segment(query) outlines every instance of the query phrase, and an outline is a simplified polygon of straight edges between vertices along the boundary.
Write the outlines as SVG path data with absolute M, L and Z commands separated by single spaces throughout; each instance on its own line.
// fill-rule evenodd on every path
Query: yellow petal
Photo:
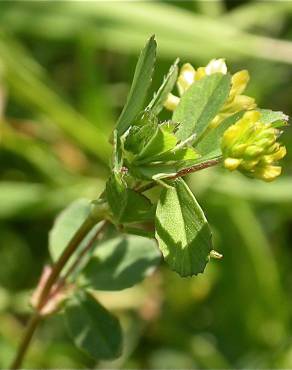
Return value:
M 164 107 L 169 110 L 174 111 L 178 104 L 179 104 L 180 98 L 170 93 L 167 98 L 164 104 Z
M 227 72 L 227 67 L 224 59 L 222 58 L 218 59 L 214 59 L 209 62 L 205 68 L 206 75 L 210 75 L 214 73 L 219 73 L 226 74 Z
M 185 91 L 193 84 L 195 80 L 195 76 L 196 72 L 192 65 L 189 63 L 187 63 L 183 65 L 181 69 L 180 74 L 177 81 L 177 85 L 179 92 L 180 96 L 182 96 Z
M 243 159 L 231 158 L 226 158 L 224 161 L 224 167 L 231 171 L 236 170 L 240 164 L 242 160 Z
M 250 79 L 249 74 L 247 70 L 241 70 L 233 75 L 231 80 L 232 86 L 230 93 L 231 96 L 240 95 L 245 89 Z
M 265 166 L 255 171 L 255 176 L 267 182 L 273 181 L 273 180 L 281 174 L 282 168 L 279 166 Z

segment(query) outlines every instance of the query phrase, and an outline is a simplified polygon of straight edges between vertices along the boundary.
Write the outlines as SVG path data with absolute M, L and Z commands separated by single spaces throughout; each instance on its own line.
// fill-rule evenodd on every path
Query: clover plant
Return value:
M 118 319 L 97 301 L 94 291 L 116 291 L 128 288 L 140 282 L 164 261 L 169 267 L 183 277 L 193 276 L 203 272 L 211 257 L 220 258 L 220 253 L 213 250 L 211 229 L 203 211 L 184 179 L 185 175 L 216 165 L 231 171 L 237 170 L 246 176 L 270 182 L 282 173 L 278 161 L 286 155 L 286 148 L 277 142 L 283 127 L 287 126 L 287 116 L 282 113 L 259 108 L 253 98 L 243 94 L 249 79 L 249 73 L 244 69 L 232 75 L 227 69 L 224 59 L 212 59 L 206 66 L 195 69 L 188 63 L 179 68 L 179 60 L 174 61 L 158 90 L 151 99 L 147 100 L 156 61 L 156 40 L 151 36 L 140 55 L 127 101 L 110 138 L 113 148 L 109 176 L 102 194 L 94 200 L 79 199 L 62 212 L 55 222 L 49 238 L 49 247 L 53 264 L 45 268 L 38 285 L 32 296 L 31 305 L 34 312 L 11 368 L 18 368 L 27 349 L 33 333 L 39 322 L 49 315 L 59 312 L 63 315 L 70 335 L 75 345 L 96 359 L 113 359 L 121 355 L 123 349 L 121 328 Z M 162 121 L 159 114 L 164 109 L 169 110 L 169 119 Z

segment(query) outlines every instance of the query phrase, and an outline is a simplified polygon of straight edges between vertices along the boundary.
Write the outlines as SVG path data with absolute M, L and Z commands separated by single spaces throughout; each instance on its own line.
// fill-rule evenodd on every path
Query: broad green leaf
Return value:
M 103 359 L 113 359 L 119 357 L 121 353 L 122 339 L 122 335 L 119 322 L 116 318 L 94 299 L 92 295 L 84 291 L 78 291 L 70 300 L 66 302 L 65 313 L 65 318 L 69 333 L 76 346 L 87 353 L 96 360 Z
M 90 213 L 91 209 L 91 202 L 86 199 L 79 199 L 71 204 L 63 211 L 60 214 L 56 219 L 52 229 L 49 234 L 49 249 L 51 256 L 54 261 L 58 259 L 69 242 L 79 228 L 83 223 Z M 80 245 L 80 248 L 88 243 L 94 232 L 94 228 L 84 239 Z
M 131 189 L 128 189 L 126 184 L 118 173 L 113 173 L 109 179 L 106 186 L 107 199 L 115 220 L 116 222 L 121 223 L 125 223 L 138 222 L 145 221 L 153 219 L 154 215 L 154 210 L 152 205 L 148 198 L 143 195 L 138 193 Z
M 195 147 L 195 149 L 202 157 L 201 159 L 202 161 L 207 158 L 213 158 L 218 157 L 222 155 L 221 148 L 221 140 L 224 133 L 228 127 L 234 124 L 243 116 L 244 112 L 238 112 L 233 115 L 227 118 L 216 127 L 211 129 L 202 139 Z
M 150 221 L 154 219 L 155 213 L 155 209 L 149 199 L 143 195 L 131 189 L 127 189 L 127 194 L 126 205 L 123 213 L 120 219 L 120 223 L 130 223 L 137 222 Z
M 178 65 L 179 59 L 176 59 L 174 63 L 170 68 L 168 74 L 166 75 L 162 84 L 158 90 L 154 95 L 153 98 L 149 104 L 148 107 L 154 114 L 158 115 L 163 108 L 163 105 L 166 100 L 168 95 L 172 90 L 176 82 L 178 74 Z
M 190 190 L 182 179 L 178 179 L 173 182 L 173 187 L 169 188 L 165 188 L 162 192 L 157 206 L 155 227 L 156 229 L 156 237 L 165 259 L 171 268 L 177 272 L 182 276 L 189 276 L 203 272 L 208 261 L 208 257 L 212 247 L 210 228 L 202 210 Z
M 177 137 L 182 140 L 186 140 L 190 136 L 195 133 L 197 138 L 198 139 L 207 128 L 212 119 L 214 118 L 228 97 L 230 89 L 230 75 L 228 74 L 215 73 L 209 76 L 207 76 L 191 85 L 189 89 L 185 92 L 173 114 L 173 121 L 181 123 L 177 132 Z
M 142 51 L 139 58 L 138 62 L 136 66 L 135 72 L 132 84 L 127 100 L 126 104 L 118 120 L 116 128 L 120 136 L 125 132 L 139 112 L 143 109 L 143 104 L 145 99 L 152 80 L 152 75 L 153 73 L 156 55 L 156 42 L 153 35 L 147 43 L 145 47 Z
M 289 119 L 289 118 L 287 115 L 280 111 L 274 111 L 266 109 L 258 109 L 258 110 L 261 114 L 261 121 L 266 124 L 273 124 L 273 126 L 277 127 L 286 126 Z
M 82 273 L 81 280 L 81 284 L 97 290 L 120 290 L 128 288 L 142 281 L 148 275 L 152 272 L 155 267 L 159 264 L 161 257 L 159 250 L 155 241 L 141 236 L 128 235 L 126 236 L 118 236 L 112 239 L 107 240 L 101 243 L 95 251 Z

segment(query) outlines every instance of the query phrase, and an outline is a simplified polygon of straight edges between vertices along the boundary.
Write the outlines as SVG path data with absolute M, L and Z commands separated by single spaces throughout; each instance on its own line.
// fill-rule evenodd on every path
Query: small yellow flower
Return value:
M 281 174 L 281 167 L 274 164 L 286 155 L 286 150 L 285 146 L 281 146 L 277 141 L 280 131 L 271 125 L 261 122 L 261 114 L 256 111 L 245 112 L 243 117 L 225 131 L 222 139 L 221 146 L 224 161 L 224 165 L 228 170 L 232 171 L 237 169 L 249 176 L 261 179 L 265 181 L 272 181 Z
M 222 120 L 235 113 L 242 110 L 250 110 L 256 108 L 255 100 L 248 96 L 242 94 L 246 87 L 249 81 L 249 75 L 247 70 L 243 70 L 233 74 L 231 81 L 231 88 L 229 96 L 223 107 L 210 124 L 210 127 L 215 127 L 222 122 Z M 190 63 L 187 63 L 182 66 L 177 82 L 179 97 L 178 97 L 170 93 L 164 105 L 166 109 L 174 111 L 180 101 L 180 98 L 192 84 L 206 76 L 215 73 L 227 74 L 227 67 L 224 59 L 212 59 L 205 67 L 199 67 L 196 71 Z

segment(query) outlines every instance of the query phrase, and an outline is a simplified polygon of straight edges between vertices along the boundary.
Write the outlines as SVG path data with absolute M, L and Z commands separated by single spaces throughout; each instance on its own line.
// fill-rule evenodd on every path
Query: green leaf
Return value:
M 154 114 L 158 115 L 163 108 L 163 105 L 166 100 L 168 95 L 172 90 L 176 82 L 178 74 L 178 65 L 179 59 L 177 58 L 174 63 L 170 68 L 168 74 L 166 75 L 162 84 L 158 90 L 154 95 L 153 98 L 149 104 L 147 108 L 151 110 Z
M 266 109 L 258 109 L 258 110 L 261 114 L 261 122 L 265 123 L 266 124 L 273 124 L 274 127 L 277 127 L 286 126 L 288 122 L 289 118 L 287 115 L 280 111 L 274 111 Z
M 209 124 L 219 111 L 228 97 L 230 89 L 230 75 L 227 74 L 215 73 L 196 82 L 185 92 L 173 114 L 173 120 L 180 123 L 180 125 L 176 135 L 180 140 L 185 140 L 193 134 L 196 133 L 197 140 L 204 132 L 207 128 Z
M 109 178 L 106 184 L 106 190 L 107 200 L 111 210 L 115 219 L 115 220 L 119 222 L 125 209 L 127 201 L 127 189 L 126 184 L 119 173 L 114 172 Z
M 221 148 L 221 140 L 224 133 L 228 127 L 234 124 L 243 116 L 244 112 L 238 112 L 227 118 L 216 127 L 211 129 L 202 139 L 195 147 L 196 151 L 203 157 L 201 159 L 202 161 L 207 158 L 214 158 L 218 157 L 222 155 Z M 200 161 L 198 159 L 198 164 Z
M 152 272 L 155 267 L 159 264 L 161 257 L 159 250 L 155 241 L 141 236 L 128 235 L 126 236 L 121 236 L 105 241 L 98 246 L 82 273 L 81 280 L 81 284 L 97 290 L 120 290 L 128 288 L 142 281 L 148 275 Z
M 120 219 L 120 223 L 130 223 L 137 222 L 150 221 L 154 219 L 155 212 L 155 208 L 147 197 L 131 189 L 127 189 L 127 196 L 126 205 L 123 213 Z
M 79 199 L 71 204 L 63 211 L 59 215 L 56 219 L 52 229 L 49 234 L 49 249 L 52 259 L 56 261 L 63 251 L 76 232 L 83 223 L 90 213 L 91 209 L 91 202 L 86 199 Z M 84 239 L 80 245 L 79 249 L 80 248 L 88 243 L 94 232 L 95 227 Z
M 169 151 L 160 155 L 156 157 L 156 161 L 167 162 L 173 162 L 182 161 L 193 160 L 199 157 L 198 153 L 192 148 L 190 147 L 180 147 L 180 148 Z
M 158 125 L 155 133 L 145 146 L 144 148 L 135 159 L 135 163 L 140 164 L 149 162 L 154 161 L 156 157 L 172 149 L 176 146 L 178 140 L 177 139 L 174 133 L 169 132 L 168 128 Z
M 122 335 L 119 321 L 93 298 L 89 293 L 83 291 L 77 293 L 66 303 L 65 312 L 65 318 L 69 333 L 76 346 L 87 353 L 96 360 L 103 359 L 113 359 L 119 357 L 121 353 L 122 339 Z
M 156 42 L 154 36 L 152 36 L 147 43 L 145 47 L 142 51 L 139 58 L 138 62 L 136 66 L 135 72 L 132 84 L 127 100 L 126 104 L 118 120 L 116 128 L 120 136 L 125 132 L 137 115 L 143 108 L 143 104 L 145 99 L 152 80 L 152 76 L 156 57 Z
M 143 195 L 138 193 L 131 189 L 128 189 L 126 184 L 122 178 L 120 174 L 113 173 L 109 179 L 106 186 L 107 199 L 111 210 L 113 214 L 115 221 L 119 223 L 125 223 L 138 222 L 145 221 L 153 219 L 154 215 L 154 210 L 152 205 L 148 198 Z
M 203 272 L 208 260 L 209 253 L 212 249 L 211 236 L 211 232 L 207 221 L 202 210 L 190 190 L 182 179 L 178 179 L 173 182 L 173 187 L 163 189 L 157 206 L 155 228 L 156 226 L 156 237 L 165 259 L 171 268 L 177 272 L 182 276 L 189 276 Z
M 154 176 L 160 175 L 171 176 L 177 173 L 177 167 L 175 163 L 165 164 L 166 163 L 161 163 L 153 164 L 151 163 L 146 165 L 140 166 L 131 166 L 130 170 L 132 175 L 140 179 L 145 180 L 152 180 Z

